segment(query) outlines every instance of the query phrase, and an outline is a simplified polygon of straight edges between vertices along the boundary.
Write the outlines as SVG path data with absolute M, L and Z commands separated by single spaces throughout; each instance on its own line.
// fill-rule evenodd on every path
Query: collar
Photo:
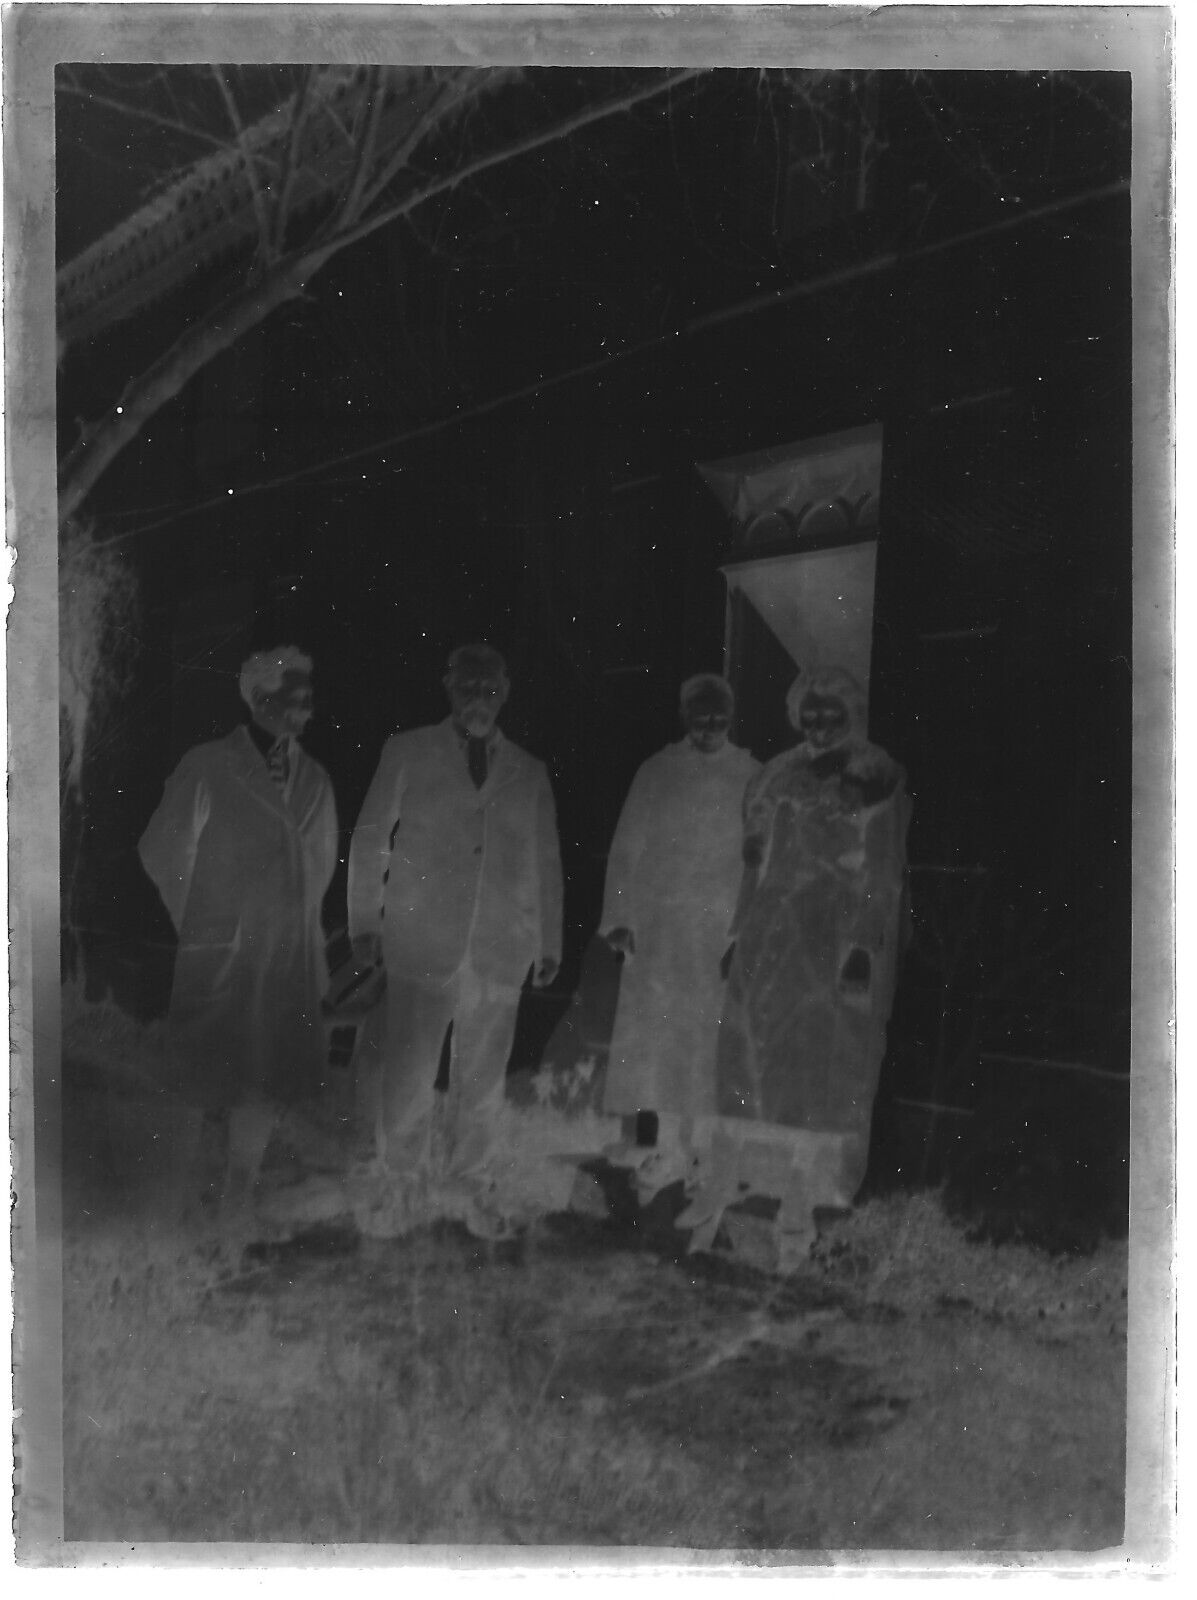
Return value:
M 252 742 L 265 761 L 271 752 L 280 743 L 286 744 L 289 754 L 294 755 L 296 742 L 293 736 L 286 734 L 274 738 L 251 719 L 245 726 Z
M 493 756 L 504 739 L 501 730 L 496 723 L 492 728 L 485 741 L 488 757 Z M 460 748 L 463 752 L 467 749 L 470 736 L 458 727 L 451 716 L 446 721 Z

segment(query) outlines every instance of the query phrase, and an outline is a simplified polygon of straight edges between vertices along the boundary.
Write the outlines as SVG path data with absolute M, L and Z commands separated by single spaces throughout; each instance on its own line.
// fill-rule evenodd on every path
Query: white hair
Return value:
M 314 668 L 312 658 L 292 644 L 257 652 L 243 663 L 239 679 L 239 691 L 244 702 L 252 708 L 255 694 L 261 692 L 272 693 L 281 687 L 285 673 L 292 671 L 310 674 Z
M 509 676 L 505 659 L 497 649 L 485 643 L 477 642 L 456 647 L 450 654 L 447 665 L 447 676 L 451 677 L 460 672 L 475 672 L 509 684 Z

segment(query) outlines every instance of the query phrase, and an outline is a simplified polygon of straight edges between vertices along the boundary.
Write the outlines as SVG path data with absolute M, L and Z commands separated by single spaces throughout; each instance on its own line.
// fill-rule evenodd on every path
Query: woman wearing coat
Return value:
M 848 672 L 826 667 L 799 678 L 788 693 L 787 710 L 801 741 L 769 762 L 750 785 L 745 799 L 744 854 L 746 873 L 734 927 L 735 940 L 718 1062 L 718 1108 L 721 1115 L 784 1126 L 831 1138 L 838 1148 L 838 1199 L 848 1204 L 865 1175 L 874 1100 L 896 981 L 909 807 L 902 770 L 883 750 L 867 741 L 864 692 Z

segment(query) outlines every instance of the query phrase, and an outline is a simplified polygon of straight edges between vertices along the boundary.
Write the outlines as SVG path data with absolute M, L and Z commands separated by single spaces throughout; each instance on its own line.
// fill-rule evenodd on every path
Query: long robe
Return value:
M 724 985 L 720 973 L 741 874 L 741 815 L 745 786 L 760 766 L 748 752 L 727 742 L 714 754 L 702 754 L 687 738 L 651 756 L 637 772 L 624 805 L 609 854 L 601 932 L 627 926 L 635 936 L 635 953 L 624 960 L 604 1094 L 604 1110 L 625 1115 L 644 1110 L 698 1117 L 712 1114 L 715 1107 L 715 1063 Z
M 201 1104 L 223 1108 L 253 1098 L 292 1100 L 316 1091 L 323 1077 L 327 1051 L 320 1003 L 329 983 L 320 908 L 337 862 L 337 821 L 332 787 L 324 768 L 294 744 L 288 790 L 280 790 L 244 725 L 226 737 L 195 747 L 181 759 L 139 844 L 139 854 L 168 911 L 179 939 L 167 1025 L 179 1090 Z
M 730 975 L 717 1073 L 719 1114 L 841 1136 L 843 1193 L 850 1197 L 865 1176 L 872 1111 L 896 981 L 908 806 L 901 769 L 878 747 L 855 741 L 818 757 L 804 744 L 770 761 L 750 787 L 745 800 L 745 835 L 764 850 L 759 873 L 748 875 L 736 921 L 736 947 Z M 853 984 L 853 970 L 867 975 Z

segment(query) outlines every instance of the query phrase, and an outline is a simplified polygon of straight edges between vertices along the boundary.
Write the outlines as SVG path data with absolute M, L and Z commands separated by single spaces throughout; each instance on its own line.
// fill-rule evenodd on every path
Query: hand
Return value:
M 558 960 L 551 956 L 544 956 L 537 964 L 533 976 L 532 982 L 534 988 L 545 988 L 553 982 L 560 969 Z
M 613 953 L 619 956 L 635 956 L 635 937 L 633 932 L 630 928 L 619 926 L 610 930 L 605 937 L 606 942 Z
M 721 959 L 719 965 L 719 969 L 721 978 L 726 981 L 729 976 L 735 950 L 735 942 L 733 941 L 728 947 Z
M 354 936 L 351 941 L 352 954 L 356 963 L 364 968 L 382 964 L 382 942 L 381 935 L 376 933 L 368 933 Z

